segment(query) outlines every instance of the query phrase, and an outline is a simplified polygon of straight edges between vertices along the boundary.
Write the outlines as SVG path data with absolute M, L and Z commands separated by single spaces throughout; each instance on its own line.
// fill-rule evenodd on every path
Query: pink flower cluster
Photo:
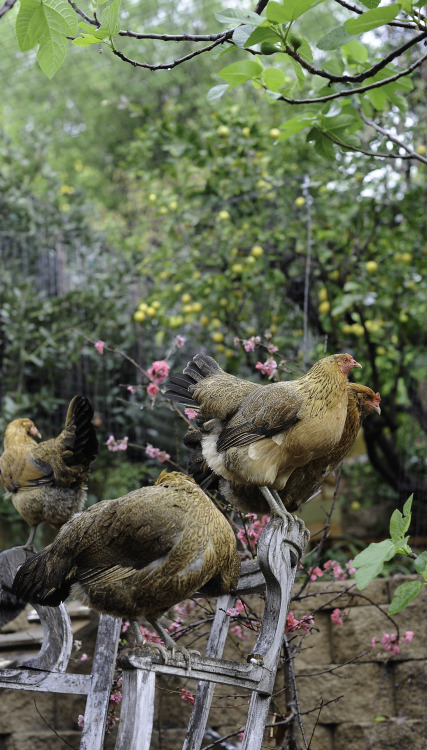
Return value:
M 157 459 L 162 463 L 170 459 L 170 455 L 165 451 L 163 451 L 158 448 L 156 448 L 150 444 L 146 444 L 145 453 L 151 458 Z
M 193 694 L 189 691 L 184 688 L 180 688 L 181 695 L 181 699 L 186 702 L 191 703 L 189 704 L 193 705 L 195 701 L 195 698 Z
M 259 344 L 261 342 L 261 338 L 258 336 L 253 336 L 249 339 L 243 339 L 242 342 L 244 348 L 246 352 L 251 352 L 255 350 L 255 346 Z
M 335 608 L 331 614 L 330 617 L 332 621 L 333 622 L 338 625 L 341 626 L 343 625 L 343 620 L 341 616 L 341 611 L 339 608 Z
M 287 617 L 285 629 L 285 632 L 293 632 L 300 629 L 304 633 L 309 632 L 311 627 L 315 627 L 315 623 L 314 619 L 312 615 L 305 615 L 299 620 L 296 619 L 293 611 L 290 611 Z
M 184 412 L 186 416 L 190 419 L 194 419 L 196 418 L 198 414 L 198 410 L 188 407 L 189 408 L 185 408 Z
M 245 528 L 240 529 L 236 536 L 245 547 L 248 547 L 248 539 L 250 544 L 256 545 L 263 530 L 266 525 L 270 520 L 269 516 L 265 515 L 259 520 L 256 514 L 250 513 L 244 517 L 250 522 L 250 526 L 245 524 Z
M 168 378 L 170 368 L 164 359 L 158 361 L 154 361 L 151 366 L 147 371 L 148 376 L 153 382 L 160 383 L 164 382 Z
M 180 335 L 177 335 L 175 338 L 175 344 L 177 348 L 181 348 L 183 347 L 186 340 L 184 336 Z
M 400 653 L 400 646 L 404 643 L 410 643 L 412 640 L 414 635 L 413 631 L 405 631 L 402 639 L 400 641 L 396 633 L 390 634 L 386 632 L 378 642 L 382 645 L 386 651 L 390 652 L 392 656 L 396 655 Z M 376 648 L 378 641 L 377 637 L 373 637 L 371 643 L 373 648 Z
M 347 571 L 346 572 L 336 560 L 327 560 L 323 566 L 323 570 L 319 566 L 315 567 L 310 567 L 307 572 L 311 581 L 315 581 L 318 578 L 322 577 L 326 573 L 331 572 L 334 578 L 338 580 L 344 580 L 355 573 L 356 569 L 353 567 L 352 560 L 348 561 L 345 565 Z
M 95 348 L 100 355 L 102 355 L 104 350 L 105 342 L 101 340 L 99 340 L 94 343 Z
M 170 368 L 169 367 L 165 360 L 159 360 L 153 362 L 151 366 L 147 371 L 147 374 L 151 381 L 147 388 L 148 395 L 154 400 L 159 392 L 159 384 L 163 383 L 168 377 Z
M 255 365 L 256 369 L 260 370 L 263 375 L 267 375 L 270 380 L 277 374 L 278 370 L 276 361 L 270 357 L 263 363 L 259 362 Z
M 128 438 L 127 436 L 121 439 L 117 440 L 111 434 L 105 444 L 109 451 L 113 452 L 120 451 L 126 451 L 128 446 Z

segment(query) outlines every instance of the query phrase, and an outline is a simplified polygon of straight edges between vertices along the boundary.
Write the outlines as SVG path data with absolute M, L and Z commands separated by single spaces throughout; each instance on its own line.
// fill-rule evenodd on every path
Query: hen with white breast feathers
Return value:
M 260 385 L 227 374 L 212 358 L 202 354 L 196 355 L 181 374 L 171 376 L 165 396 L 199 409 L 197 422 L 202 432 L 202 455 L 214 473 L 233 483 L 260 486 L 274 514 L 290 518 L 275 491 L 284 488 L 289 477 L 295 469 L 329 453 L 340 440 L 346 419 L 348 402 L 347 377 L 352 368 L 361 366 L 350 354 L 340 353 L 321 359 L 304 375 L 296 380 Z

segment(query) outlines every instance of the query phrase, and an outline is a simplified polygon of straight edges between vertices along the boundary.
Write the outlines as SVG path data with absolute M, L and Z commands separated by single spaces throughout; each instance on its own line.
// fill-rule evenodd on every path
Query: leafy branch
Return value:
M 396 554 L 402 554 L 414 560 L 415 571 L 420 575 L 422 580 L 408 581 L 397 587 L 388 611 L 389 616 L 396 614 L 405 608 L 421 591 L 427 583 L 427 550 L 417 556 L 408 545 L 409 536 L 405 536 L 411 522 L 411 508 L 413 498 L 412 494 L 403 506 L 403 514 L 397 509 L 393 512 L 390 522 L 390 538 L 386 539 L 379 543 L 372 543 L 354 558 L 353 564 L 356 569 L 355 579 L 357 587 L 362 590 L 378 576 L 383 572 L 385 563 L 390 561 Z

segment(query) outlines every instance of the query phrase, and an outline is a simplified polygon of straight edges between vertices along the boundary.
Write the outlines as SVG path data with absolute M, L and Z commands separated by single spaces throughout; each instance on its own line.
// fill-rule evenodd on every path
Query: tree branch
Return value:
M 13 8 L 17 0 L 6 0 L 6 2 L 0 8 L 0 18 L 10 10 Z
M 345 75 L 338 76 L 321 69 L 317 68 L 306 61 L 289 45 L 286 45 L 285 52 L 294 59 L 305 69 L 312 74 L 325 78 L 331 82 L 344 83 L 352 83 L 361 82 L 373 76 L 387 66 L 391 62 L 413 46 L 421 42 L 427 38 L 427 32 L 422 32 L 417 36 L 410 40 L 400 47 L 396 49 L 371 68 L 363 72 L 353 76 Z M 385 84 L 382 80 L 381 85 Z
M 336 3 L 347 9 L 360 15 L 366 12 L 356 6 L 352 5 L 344 0 L 335 0 Z M 408 22 L 391 21 L 386 25 L 393 26 L 397 26 L 403 28 L 418 28 L 414 23 Z
M 200 49 L 196 50 L 181 58 L 175 60 L 171 62 L 154 65 L 133 60 L 125 55 L 120 51 L 116 49 L 112 50 L 114 54 L 124 61 L 135 67 L 140 67 L 154 71 L 163 69 L 164 70 L 169 70 L 199 55 L 212 49 L 222 43 L 223 39 L 222 37 L 209 45 Z
M 408 157 L 399 157 L 402 158 L 413 158 L 418 160 L 427 165 L 427 158 L 419 154 L 409 147 L 402 141 L 371 120 L 366 117 L 363 112 L 359 108 L 359 113 L 362 119 L 366 124 L 374 129 L 381 134 L 385 136 L 390 140 L 401 148 L 405 150 L 409 155 Z M 425 57 L 427 58 L 427 54 Z

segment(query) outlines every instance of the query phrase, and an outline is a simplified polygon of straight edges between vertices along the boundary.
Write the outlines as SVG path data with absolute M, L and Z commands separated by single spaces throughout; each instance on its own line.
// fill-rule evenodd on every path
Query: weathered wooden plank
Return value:
M 115 750 L 149 750 L 151 741 L 154 712 L 155 672 L 150 670 L 126 670 L 123 674 L 122 692 L 123 696 L 120 721 Z
M 91 676 L 52 672 L 37 670 L 17 668 L 0 670 L 0 688 L 17 689 L 28 690 L 40 692 L 54 692 L 87 695 L 90 690 L 91 682 Z
M 215 683 L 208 681 L 201 681 L 198 686 L 194 704 L 182 750 L 197 750 L 201 747 L 206 727 L 215 687 Z M 235 599 L 235 595 L 225 595 L 218 598 L 216 611 L 206 649 L 206 657 L 218 658 L 222 656 L 229 628 L 230 618 L 226 613 L 229 608 L 233 606 Z
M 104 740 L 110 693 L 116 661 L 117 650 L 121 629 L 121 619 L 107 615 L 100 615 L 98 630 L 94 653 L 91 679 L 84 717 L 84 722 L 80 746 L 80 750 L 102 750 Z

